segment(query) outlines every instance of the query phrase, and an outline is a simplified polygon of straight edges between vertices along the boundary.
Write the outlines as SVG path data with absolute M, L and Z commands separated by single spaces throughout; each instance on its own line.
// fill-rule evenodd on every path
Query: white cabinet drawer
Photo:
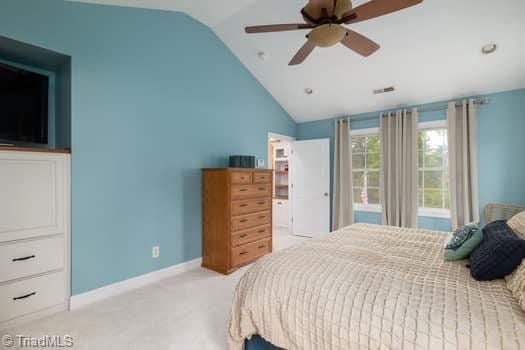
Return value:
M 19 242 L 12 244 L 0 245 L 0 283 L 19 278 L 27 277 L 33 275 L 63 268 L 65 259 L 64 252 L 64 238 L 62 235 L 50 238 L 35 240 Z
M 0 286 L 0 322 L 5 321 L 53 306 L 66 302 L 65 275 L 64 271 L 56 273 Z

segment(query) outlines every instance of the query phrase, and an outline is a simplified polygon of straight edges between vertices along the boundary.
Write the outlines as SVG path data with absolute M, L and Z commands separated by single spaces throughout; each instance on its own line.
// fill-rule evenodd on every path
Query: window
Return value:
M 356 209 L 371 208 L 380 209 L 380 167 L 381 163 L 380 148 L 380 140 L 378 130 L 374 129 L 375 133 L 370 133 L 370 130 L 366 131 L 359 130 L 359 133 L 353 133 L 351 138 L 352 142 L 352 165 L 353 187 L 353 200 L 356 205 Z
M 422 128 L 418 133 L 418 162 L 419 166 L 418 181 L 418 205 L 420 209 L 420 215 L 445 216 L 449 215 L 450 202 L 449 193 L 448 158 L 448 150 L 447 129 L 444 127 Z

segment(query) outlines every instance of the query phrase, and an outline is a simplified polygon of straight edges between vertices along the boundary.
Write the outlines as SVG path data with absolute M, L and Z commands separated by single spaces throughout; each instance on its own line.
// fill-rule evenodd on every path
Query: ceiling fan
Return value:
M 308 4 L 300 11 L 306 23 L 292 24 L 282 24 L 255 26 L 245 27 L 246 33 L 262 33 L 301 30 L 312 30 L 306 35 L 307 41 L 290 61 L 289 65 L 300 65 L 316 47 L 329 47 L 340 43 L 361 55 L 367 57 L 377 51 L 380 47 L 377 43 L 358 33 L 342 26 L 344 24 L 352 24 L 395 12 L 421 3 L 424 0 L 372 0 L 353 9 L 351 0 L 309 0 Z

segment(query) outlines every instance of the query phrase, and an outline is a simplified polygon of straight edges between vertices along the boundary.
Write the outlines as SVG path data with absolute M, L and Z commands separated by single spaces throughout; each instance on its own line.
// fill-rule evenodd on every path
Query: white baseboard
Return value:
M 142 287 L 179 274 L 188 271 L 193 270 L 200 267 L 202 262 L 202 258 L 199 258 L 159 270 L 109 285 L 90 291 L 81 294 L 75 295 L 70 298 L 70 309 L 74 310 L 82 307 L 126 292 L 135 289 Z

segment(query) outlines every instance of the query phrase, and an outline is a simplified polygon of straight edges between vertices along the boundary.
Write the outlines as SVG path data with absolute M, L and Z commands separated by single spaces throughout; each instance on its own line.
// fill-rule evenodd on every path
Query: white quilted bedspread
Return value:
M 505 281 L 478 282 L 471 277 L 465 261 L 456 263 L 443 262 L 442 252 L 445 235 L 437 232 L 362 224 L 356 224 L 319 239 L 313 240 L 264 257 L 251 267 L 238 284 L 233 301 L 229 331 L 230 350 L 242 350 L 244 339 L 258 334 L 276 346 L 286 349 L 345 349 L 448 349 L 497 350 L 525 349 L 525 314 L 506 287 Z

